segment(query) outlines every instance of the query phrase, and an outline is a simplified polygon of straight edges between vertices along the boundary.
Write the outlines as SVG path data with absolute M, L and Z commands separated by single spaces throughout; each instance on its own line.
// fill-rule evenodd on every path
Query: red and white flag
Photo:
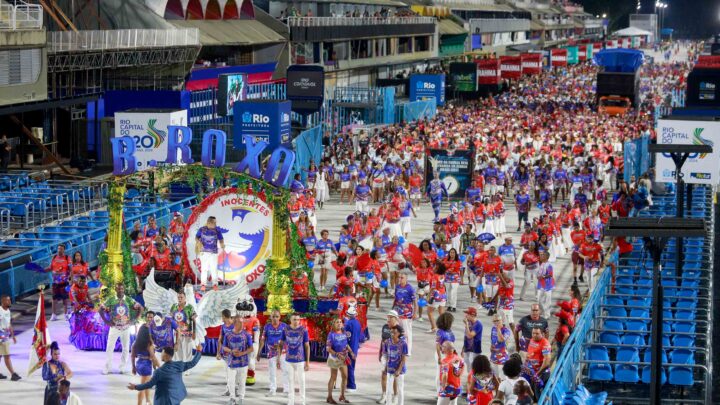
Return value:
M 30 351 L 28 371 L 28 377 L 35 371 L 41 368 L 47 360 L 47 349 L 51 341 L 45 315 L 45 306 L 43 293 L 41 289 L 39 296 L 38 304 L 34 326 L 34 334 Z

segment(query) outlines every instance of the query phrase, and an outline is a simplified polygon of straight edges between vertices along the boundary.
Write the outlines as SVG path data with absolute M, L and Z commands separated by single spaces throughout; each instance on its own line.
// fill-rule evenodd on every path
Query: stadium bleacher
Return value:
M 653 262 L 641 239 L 634 239 L 633 252 L 615 262 L 617 271 L 612 276 L 608 266 L 599 279 L 597 288 L 590 297 L 572 335 L 559 358 L 541 399 L 540 404 L 591 403 L 580 399 L 572 390 L 574 382 L 578 381 L 591 392 L 607 392 L 607 400 L 615 404 L 648 404 L 650 399 L 652 307 L 652 274 Z M 676 274 L 676 239 L 668 240 L 661 258 L 661 282 L 664 289 L 663 303 L 661 397 L 663 403 L 711 403 L 712 359 L 712 284 L 714 244 L 714 208 L 711 187 L 696 187 L 693 191 L 692 207 L 684 216 L 704 219 L 708 232 L 706 238 L 684 238 L 683 246 L 682 274 Z M 676 216 L 675 194 L 653 196 L 653 205 L 648 209 L 640 212 L 638 216 L 654 218 Z M 573 394 L 573 403 L 567 400 Z
M 34 181 L 28 171 L 0 175 L 0 228 L 3 232 L 0 237 L 0 291 L 9 294 L 13 299 L 36 290 L 39 284 L 49 285 L 50 274 L 42 274 L 25 270 L 24 265 L 30 261 L 47 268 L 58 245 L 64 244 L 69 255 L 79 250 L 91 268 L 98 265 L 98 257 L 104 241 L 109 221 L 105 200 L 109 186 L 107 182 L 91 180 L 75 181 L 53 180 Z M 197 201 L 194 195 L 168 201 L 161 198 L 148 196 L 145 192 L 132 189 L 126 194 L 124 215 L 126 226 L 130 227 L 135 220 L 145 223 L 150 216 L 154 216 L 159 226 L 167 226 L 175 212 L 181 212 L 186 218 Z

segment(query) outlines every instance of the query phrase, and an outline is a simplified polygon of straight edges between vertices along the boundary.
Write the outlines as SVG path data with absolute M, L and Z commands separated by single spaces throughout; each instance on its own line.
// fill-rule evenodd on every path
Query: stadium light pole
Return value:
M 670 156 L 675 164 L 676 190 L 676 217 L 681 219 L 684 215 L 684 202 L 685 184 L 683 180 L 682 168 L 685 162 L 691 154 L 712 153 L 713 148 L 708 145 L 690 145 L 668 144 L 650 144 L 647 150 L 651 153 L 661 153 Z M 683 239 L 681 234 L 676 241 L 676 276 L 680 278 L 682 274 L 683 250 Z M 688 195 L 688 212 L 690 208 L 692 190 L 689 186 Z

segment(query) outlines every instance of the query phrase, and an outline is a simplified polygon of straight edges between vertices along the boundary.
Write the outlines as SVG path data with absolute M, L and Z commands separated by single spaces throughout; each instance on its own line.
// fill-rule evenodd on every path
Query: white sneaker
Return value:
M 129 372 L 128 371 L 124 369 L 120 369 L 119 372 L 122 375 L 129 374 Z
M 50 320 L 52 322 L 56 321 L 57 319 L 57 318 L 56 314 L 52 314 Z
M 276 392 L 274 391 L 270 391 L 264 395 L 267 397 L 271 397 L 275 396 Z
M 357 392 L 357 389 L 346 388 L 346 392 L 353 393 Z
M 394 395 L 396 396 L 393 396 L 392 403 L 393 405 L 397 405 L 398 401 L 398 396 Z
M 109 370 L 108 369 L 104 369 L 101 371 L 102 375 L 107 375 L 109 374 Z
M 191 374 L 190 371 L 186 371 L 184 374 L 185 376 L 189 376 Z
M 230 394 L 229 390 L 225 389 L 227 390 L 221 395 L 224 396 L 230 396 Z
M 417 317 L 419 318 L 415 319 L 415 321 L 419 322 L 423 322 L 423 318 L 421 317 Z
M 378 404 L 382 404 L 386 402 L 386 395 L 383 393 L 380 398 L 375 402 Z

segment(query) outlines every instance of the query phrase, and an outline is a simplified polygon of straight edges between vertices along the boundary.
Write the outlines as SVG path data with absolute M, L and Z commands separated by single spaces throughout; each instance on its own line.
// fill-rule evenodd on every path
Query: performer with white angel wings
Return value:
M 186 361 L 192 357 L 192 349 L 198 345 L 204 343 L 205 328 L 219 326 L 222 322 L 221 314 L 223 309 L 234 311 L 236 303 L 243 297 L 247 296 L 249 292 L 248 286 L 242 277 L 233 287 L 222 290 L 211 290 L 204 294 L 199 303 L 195 303 L 195 296 L 191 285 L 186 285 L 184 291 L 178 292 L 158 286 L 154 278 L 154 270 L 151 271 L 146 281 L 146 287 L 142 294 L 147 308 L 155 313 L 170 314 L 177 324 L 178 337 L 175 344 L 175 360 Z

